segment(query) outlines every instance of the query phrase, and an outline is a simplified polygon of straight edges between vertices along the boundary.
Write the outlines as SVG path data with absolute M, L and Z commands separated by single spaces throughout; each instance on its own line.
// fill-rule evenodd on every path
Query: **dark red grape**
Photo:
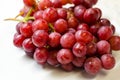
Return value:
M 97 8 L 93 8 L 98 12 L 98 19 L 99 21 L 102 15 L 102 13 L 101 9 Z
M 70 28 L 69 27 L 68 32 L 75 34 L 76 32 L 76 30 L 72 28 Z
M 66 20 L 62 19 L 58 19 L 55 23 L 54 25 L 55 31 L 61 33 L 65 33 L 66 32 L 68 28 L 68 24 Z
M 103 26 L 110 26 L 110 24 L 111 24 L 109 20 L 105 18 L 101 18 L 99 22 L 100 25 Z
M 113 33 L 114 34 L 116 30 L 114 25 L 111 24 L 110 27 L 112 29 Z
M 74 67 L 72 63 L 67 63 L 69 64 L 63 64 L 61 65 L 62 69 L 64 69 L 66 71 L 72 71 Z
M 60 0 L 63 6 L 64 5 L 66 4 L 71 2 L 68 0 Z
M 16 47 L 21 48 L 22 46 L 22 44 L 25 38 L 23 35 L 17 33 L 15 35 L 14 34 L 13 43 Z
M 72 62 L 73 58 L 73 55 L 70 49 L 62 49 L 60 50 L 59 50 L 57 54 L 57 58 L 58 62 L 60 62 L 62 64 L 67 64 L 71 62 Z
M 115 65 L 115 59 L 112 54 L 105 54 L 101 56 L 101 58 L 102 64 L 104 69 L 108 70 L 112 69 Z
M 43 17 L 43 12 L 45 11 L 40 10 L 36 12 L 35 12 L 33 16 L 35 19 L 42 19 Z
M 89 27 L 91 28 L 89 29 L 91 33 L 95 36 L 97 36 L 97 33 L 100 27 L 101 27 L 100 24 L 97 23 L 95 24 Z
M 84 68 L 87 73 L 93 75 L 95 75 L 101 70 L 102 66 L 100 59 L 96 57 L 91 57 L 87 59 L 84 64 Z
M 104 26 L 100 28 L 97 33 L 100 40 L 107 40 L 113 35 L 113 31 L 112 30 L 109 26 Z
M 77 30 L 84 30 L 89 31 L 89 26 L 85 23 L 81 23 L 83 24 L 79 24 L 77 28 Z
M 57 59 L 57 52 L 59 51 L 55 50 L 52 50 L 54 51 L 50 51 L 48 55 L 47 63 L 53 66 L 57 66 L 59 63 Z
M 58 8 L 62 7 L 62 4 L 60 0 L 49 0 L 52 2 L 52 6 L 56 8 Z
M 88 8 L 89 8 L 96 4 L 98 0 L 84 0 L 84 1 L 83 5 L 87 7 Z
M 45 46 L 49 38 L 49 37 L 48 33 L 42 30 L 38 30 L 34 32 L 32 38 L 33 44 L 38 47 L 41 47 Z
M 20 28 L 20 32 L 23 36 L 27 37 L 31 37 L 33 33 L 32 29 L 32 25 L 28 23 L 24 23 Z
M 43 10 L 49 7 L 52 7 L 52 2 L 49 0 L 41 0 L 38 2 L 38 6 L 39 10 Z
M 23 49 L 27 52 L 31 53 L 34 52 L 36 47 L 35 46 L 32 42 L 32 39 L 31 38 L 27 38 L 23 41 L 22 45 Z
M 68 18 L 67 17 L 67 10 L 63 8 L 59 8 L 57 9 L 58 15 L 58 17 L 64 19 Z
M 65 33 L 62 37 L 61 36 L 60 43 L 63 48 L 72 48 L 76 41 L 74 34 L 70 33 Z
M 120 50 L 120 37 L 118 36 L 112 36 L 109 40 L 110 45 L 112 50 L 116 50 L 116 51 Z
M 82 4 L 84 0 L 70 0 L 73 4 L 78 5 Z
M 88 43 L 87 46 L 87 54 L 88 56 L 92 56 L 96 54 L 97 48 L 97 47 L 95 43 L 91 42 L 92 43 Z
M 52 32 L 51 34 L 50 32 L 48 44 L 52 47 L 57 47 L 61 44 L 60 43 L 61 34 L 56 32 Z
M 16 26 L 16 29 L 17 33 L 21 34 L 20 33 L 20 28 L 23 24 L 23 22 L 19 22 Z
M 76 6 L 74 9 L 74 13 L 75 17 L 79 19 L 81 21 L 83 21 L 83 16 L 86 10 L 86 8 L 84 6 L 80 5 Z
M 89 31 L 83 30 L 79 30 L 75 33 L 75 37 L 78 42 L 82 42 L 87 43 L 91 42 L 93 40 L 93 36 Z
M 107 54 L 109 54 L 111 49 L 110 46 L 110 45 L 107 41 L 103 40 L 102 40 L 98 42 L 97 45 L 97 50 L 100 55 Z
M 98 19 L 102 16 L 98 15 L 101 14 L 94 8 L 90 8 L 86 10 L 83 17 L 85 22 L 89 24 L 93 24 L 98 21 Z
M 76 19 L 78 18 L 72 17 L 71 16 L 68 20 L 68 26 L 69 28 L 73 28 L 76 29 L 79 23 L 80 22 Z
M 31 7 L 35 5 L 35 0 L 23 0 L 23 1 L 26 6 L 30 6 Z
M 39 30 L 45 30 L 47 32 L 49 29 L 47 21 L 46 21 L 43 19 L 38 19 L 34 21 L 32 25 L 32 29 L 34 33 L 36 31 Z
M 75 57 L 72 62 L 74 66 L 78 67 L 82 67 L 85 61 L 86 57 Z
M 26 52 L 25 50 L 25 53 L 28 57 L 33 58 L 34 54 L 34 52 Z
M 43 13 L 43 19 L 44 19 L 49 22 L 53 22 L 57 20 L 59 17 L 56 9 L 52 7 L 45 9 Z
M 76 44 L 74 45 L 72 50 L 74 55 L 77 57 L 84 57 L 86 54 L 87 49 L 85 44 L 80 42 L 76 42 L 78 43 L 74 43 Z
M 37 48 L 34 53 L 34 57 L 35 61 L 39 64 L 45 64 L 47 61 L 48 56 L 48 52 L 46 48 Z

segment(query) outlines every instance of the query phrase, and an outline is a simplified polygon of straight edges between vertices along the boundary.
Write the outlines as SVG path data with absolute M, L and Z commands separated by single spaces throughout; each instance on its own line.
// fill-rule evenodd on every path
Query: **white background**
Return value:
M 23 6 L 22 0 L 2 0 L 0 3 L 0 80 L 62 80 L 84 80 L 119 80 L 120 72 L 120 52 L 114 52 L 114 55 L 116 59 L 116 64 L 115 68 L 109 71 L 102 71 L 96 76 L 90 76 L 85 74 L 84 71 L 77 71 L 69 72 L 65 72 L 61 70 L 56 69 L 47 67 L 43 68 L 39 65 L 33 60 L 25 56 L 24 51 L 13 46 L 13 36 L 16 31 L 15 32 L 15 28 L 16 22 L 8 21 L 2 21 L 6 18 L 13 17 L 18 14 L 19 11 Z M 119 6 L 120 0 L 99 0 L 98 4 L 96 6 L 103 10 L 103 17 L 110 19 L 110 20 L 116 27 L 116 34 L 119 35 L 120 33 L 120 4 Z

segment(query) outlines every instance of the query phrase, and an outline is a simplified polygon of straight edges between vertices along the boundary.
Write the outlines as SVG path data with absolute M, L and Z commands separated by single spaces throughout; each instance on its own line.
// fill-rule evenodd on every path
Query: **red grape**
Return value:
M 30 7 L 35 5 L 35 0 L 23 0 L 23 1 L 26 6 L 30 6 Z
M 111 24 L 109 20 L 105 18 L 101 18 L 99 22 L 100 25 L 103 26 L 110 26 L 110 24 Z
M 74 55 L 77 57 L 82 57 L 86 56 L 86 53 L 87 49 L 85 44 L 80 42 L 76 42 L 78 43 L 74 43 L 76 44 L 74 45 L 72 50 Z
M 83 16 L 86 10 L 86 8 L 84 6 L 80 5 L 76 6 L 74 9 L 74 13 L 75 17 L 79 19 L 81 21 L 83 21 Z
M 23 24 L 20 28 L 20 32 L 23 36 L 27 37 L 31 37 L 33 33 L 32 29 L 32 25 L 29 23 L 23 23 Z
M 49 7 L 52 7 L 52 4 L 50 0 L 41 0 L 38 2 L 38 6 L 39 10 L 43 10 Z
M 61 65 L 62 69 L 64 69 L 66 71 L 72 71 L 74 67 L 73 67 L 72 63 L 67 63 L 69 64 L 63 64 Z
M 101 27 L 100 24 L 96 23 L 98 24 L 95 24 L 89 27 L 91 28 L 89 29 L 91 33 L 95 36 L 97 36 L 97 33 L 100 27 Z
M 84 3 L 83 4 L 88 8 L 89 8 L 96 4 L 98 0 L 84 0 Z
M 97 33 L 100 40 L 107 40 L 113 35 L 113 31 L 112 30 L 109 26 L 104 26 L 100 28 Z
M 86 10 L 83 17 L 85 22 L 89 24 L 93 24 L 98 21 L 99 17 L 100 19 L 100 14 L 102 13 L 98 12 L 95 8 L 90 8 Z
M 60 0 L 50 0 L 52 3 L 53 7 L 58 8 L 62 7 L 62 4 Z
M 89 26 L 85 23 L 81 23 L 83 24 L 79 24 L 77 28 L 77 30 L 84 30 L 89 31 Z
M 112 54 L 105 54 L 101 56 L 101 60 L 102 62 L 103 68 L 107 70 L 112 69 L 115 65 L 115 59 Z
M 22 45 L 23 49 L 27 52 L 31 53 L 34 52 L 36 47 L 35 46 L 32 42 L 32 39 L 31 38 L 27 38 L 23 41 Z
M 34 21 L 32 25 L 32 29 L 34 33 L 36 31 L 39 30 L 45 30 L 47 32 L 49 29 L 47 21 L 46 21 L 43 19 L 38 19 Z
M 72 28 L 76 29 L 79 23 L 77 19 L 78 18 L 72 17 L 71 16 L 68 20 L 68 27 L 71 28 Z
M 78 42 L 82 42 L 87 43 L 91 42 L 93 39 L 93 35 L 89 32 L 85 30 L 79 30 L 75 33 L 75 37 Z
M 67 31 L 68 25 L 67 21 L 63 19 L 58 19 L 55 23 L 54 25 L 55 31 L 61 33 L 65 33 Z
M 61 36 L 60 43 L 63 48 L 72 48 L 76 41 L 74 34 L 70 33 L 65 33 L 62 37 Z
M 15 35 L 14 34 L 13 43 L 16 47 L 21 48 L 22 46 L 22 44 L 25 38 L 23 35 L 17 33 Z
M 98 42 L 97 45 L 97 50 L 100 55 L 107 54 L 109 54 L 111 49 L 110 46 L 110 45 L 107 41 L 103 40 L 102 40 Z
M 102 13 L 101 9 L 97 8 L 93 8 L 98 12 L 98 19 L 99 21 L 102 15 Z
M 62 64 L 67 64 L 71 62 L 72 62 L 73 58 L 73 55 L 70 49 L 62 49 L 60 50 L 59 50 L 57 54 L 57 58 L 58 62 L 60 62 Z
M 59 51 L 55 50 L 52 50 L 54 51 L 50 51 L 48 55 L 47 63 L 53 66 L 57 66 L 59 63 L 57 59 L 57 52 Z
M 76 5 L 82 4 L 84 0 L 71 0 L 72 3 Z
M 45 9 L 43 13 L 43 19 L 44 19 L 49 22 L 53 22 L 57 20 L 59 17 L 56 9 L 52 7 Z
M 73 28 L 68 28 L 68 32 L 75 34 L 76 32 L 77 31 Z
M 28 57 L 33 58 L 34 54 L 34 52 L 26 52 L 25 50 L 25 53 Z
M 114 34 L 116 30 L 115 31 L 115 26 L 111 24 L 110 27 L 112 29 L 113 33 Z
M 47 60 L 48 56 L 48 52 L 46 48 L 37 48 L 34 53 L 34 57 L 35 61 L 39 64 L 45 64 Z
M 49 37 L 48 33 L 42 30 L 38 30 L 34 32 L 32 37 L 32 41 L 34 45 L 38 47 L 42 47 L 45 46 L 49 38 Z
M 88 56 L 92 56 L 96 54 L 97 48 L 97 47 L 95 43 L 91 42 L 92 43 L 88 43 L 87 46 L 87 54 Z
M 43 17 L 43 12 L 45 11 L 40 10 L 36 12 L 35 12 L 33 16 L 35 19 L 42 19 Z
M 58 15 L 58 17 L 64 19 L 68 18 L 67 17 L 67 10 L 63 8 L 59 8 L 57 9 Z
M 61 34 L 56 32 L 52 32 L 52 34 L 51 32 L 49 36 L 49 40 L 48 44 L 52 47 L 57 47 L 61 44 L 60 43 Z
M 63 5 L 64 5 L 70 2 L 69 0 L 60 0 L 62 4 Z
M 89 58 L 85 61 L 84 66 L 86 72 L 92 75 L 95 75 L 101 70 L 102 66 L 100 59 L 96 57 L 91 57 Z
M 23 24 L 23 22 L 19 22 L 16 26 L 16 29 L 17 33 L 21 34 L 20 33 L 20 28 Z
M 118 36 L 112 36 L 109 40 L 110 45 L 112 50 L 117 50 L 115 51 L 120 50 L 120 37 Z
M 78 67 L 82 67 L 85 61 L 86 57 L 75 57 L 72 62 L 74 66 Z

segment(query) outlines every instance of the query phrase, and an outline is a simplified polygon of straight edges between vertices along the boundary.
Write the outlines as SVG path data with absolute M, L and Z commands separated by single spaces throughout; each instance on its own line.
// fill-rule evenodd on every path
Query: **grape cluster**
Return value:
M 33 58 L 39 64 L 43 65 L 48 64 L 54 67 L 59 67 L 67 71 L 71 71 L 75 68 L 82 68 L 88 73 L 94 75 L 98 73 L 102 68 L 108 70 L 112 69 L 115 65 L 115 59 L 113 55 L 112 54 L 112 50 L 116 50 L 114 51 L 120 50 L 120 36 L 118 36 L 114 35 L 115 31 L 115 28 L 113 24 L 106 18 L 101 18 L 102 14 L 102 12 L 99 8 L 91 7 L 97 3 L 97 0 L 40 0 L 34 1 L 36 0 L 23 0 L 24 4 L 24 8 L 20 10 L 20 13 L 23 17 L 25 21 L 23 21 L 19 22 L 16 26 L 16 32 L 13 39 L 13 42 L 16 47 L 24 49 L 25 53 L 29 56 Z M 67 4 L 71 4 L 74 6 L 67 7 L 69 8 L 63 7 Z

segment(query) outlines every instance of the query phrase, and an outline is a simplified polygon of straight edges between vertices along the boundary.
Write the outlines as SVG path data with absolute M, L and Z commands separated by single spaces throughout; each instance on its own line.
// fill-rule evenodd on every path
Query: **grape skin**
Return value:
M 112 54 L 105 54 L 101 56 L 101 58 L 102 64 L 104 69 L 108 70 L 112 69 L 115 65 L 115 59 Z
M 47 61 L 48 56 L 48 52 L 46 48 L 36 48 L 36 49 L 34 53 L 34 57 L 35 61 L 39 64 L 45 64 Z
M 76 41 L 74 34 L 70 33 L 65 33 L 62 37 L 61 36 L 60 43 L 63 48 L 72 48 Z
M 72 62 L 73 58 L 73 54 L 72 54 L 71 50 L 67 49 L 62 49 L 60 50 L 59 50 L 57 54 L 57 58 L 58 62 L 60 62 L 62 64 L 67 64 L 71 62 Z
M 102 67 L 101 60 L 99 58 L 95 57 L 92 57 L 88 58 L 85 62 L 84 66 L 85 70 L 88 74 L 95 75 L 100 71 Z
M 33 44 L 37 47 L 41 47 L 45 46 L 49 38 L 48 33 L 43 30 L 37 30 L 37 32 L 36 30 L 32 36 L 32 40 Z

